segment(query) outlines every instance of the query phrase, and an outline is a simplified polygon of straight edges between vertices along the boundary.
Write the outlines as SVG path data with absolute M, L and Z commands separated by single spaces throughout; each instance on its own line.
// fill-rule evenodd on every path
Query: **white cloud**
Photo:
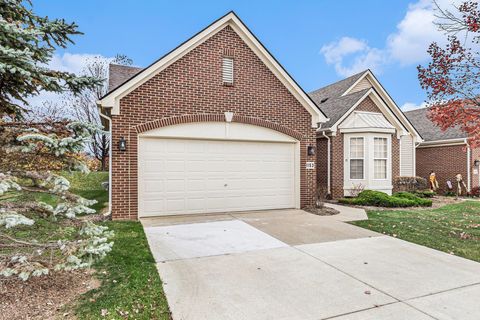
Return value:
M 65 53 L 62 55 L 54 55 L 51 61 L 49 62 L 48 67 L 53 70 L 75 73 L 76 74 L 81 74 L 88 60 L 101 55 L 95 54 L 77 54 Z M 62 100 L 62 95 L 50 92 L 43 91 L 36 96 L 27 99 L 31 108 L 41 108 L 45 102 L 60 103 Z
M 77 74 L 80 74 L 85 66 L 88 60 L 102 55 L 94 54 L 78 54 L 64 53 L 62 56 L 58 55 L 54 55 L 48 66 L 52 69 L 55 70 L 69 72 Z
M 432 1 L 428 0 L 420 0 L 419 2 L 409 5 L 407 12 L 403 19 L 398 23 L 396 32 L 388 36 L 387 41 L 386 48 L 392 60 L 400 62 L 401 65 L 409 65 L 419 63 L 428 59 L 427 49 L 430 43 L 434 42 L 445 43 L 445 36 L 438 29 L 434 23 L 435 19 L 434 5 Z M 448 7 L 448 3 L 445 3 L 441 6 Z
M 399 108 L 401 108 L 403 112 L 404 111 L 416 110 L 417 109 L 424 108 L 428 107 L 428 104 L 425 102 L 422 103 L 418 105 L 418 104 L 412 102 L 408 102 L 404 104 Z
M 337 74 L 346 77 L 369 68 L 379 73 L 381 66 L 384 62 L 385 56 L 382 51 L 375 48 L 371 48 L 366 41 L 348 37 L 344 37 L 337 41 L 333 42 L 326 45 L 321 48 L 320 52 L 324 55 L 325 59 L 328 64 L 334 64 Z M 345 58 L 354 56 L 350 63 L 345 63 Z
M 382 67 L 388 64 L 397 63 L 403 66 L 412 65 L 424 62 L 428 59 L 427 49 L 430 43 L 434 42 L 445 43 L 445 35 L 439 31 L 433 22 L 436 18 L 435 13 L 436 8 L 432 0 L 420 0 L 415 3 L 409 5 L 406 13 L 402 20 L 397 24 L 396 31 L 391 34 L 386 38 L 384 46 L 378 48 L 370 47 L 366 41 L 347 36 L 323 46 L 321 50 L 327 64 L 334 65 L 337 74 L 344 77 L 365 69 L 370 68 L 378 73 L 381 72 Z M 459 2 L 459 0 L 438 0 L 439 7 L 453 9 L 452 2 Z
M 342 37 L 338 42 L 334 42 L 324 46 L 321 48 L 320 52 L 324 54 L 327 63 L 334 63 L 341 62 L 344 56 L 355 53 L 364 51 L 368 47 L 365 41 L 349 37 Z

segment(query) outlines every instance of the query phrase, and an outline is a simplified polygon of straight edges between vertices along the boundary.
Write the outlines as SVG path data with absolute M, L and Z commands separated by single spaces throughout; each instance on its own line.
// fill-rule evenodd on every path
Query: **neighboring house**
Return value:
M 467 186 L 468 190 L 479 185 L 479 174 L 480 148 L 471 149 L 467 143 L 467 135 L 458 128 L 450 128 L 444 131 L 433 123 L 427 116 L 428 112 L 428 108 L 424 108 L 405 112 L 405 114 L 422 136 L 424 141 L 417 146 L 416 153 L 416 165 L 417 175 L 428 179 L 431 171 L 435 171 L 441 192 L 447 190 L 447 181 L 450 180 L 455 187 L 455 175 L 461 174 Z
M 393 181 L 396 176 L 415 176 L 415 143 L 422 141 L 422 138 L 371 72 L 367 70 L 325 87 L 314 91 L 309 94 L 330 120 L 322 124 L 317 133 L 317 152 L 318 156 L 317 173 L 319 188 L 319 193 L 330 194 L 334 198 L 349 196 L 362 189 L 378 190 L 391 194 L 394 187 Z
M 399 175 L 415 176 L 414 144 L 423 140 L 369 70 L 307 95 L 233 12 L 221 18 L 145 69 L 111 65 L 109 79 L 110 90 L 98 103 L 110 110 L 111 126 L 111 210 L 114 219 L 133 219 L 150 216 L 305 207 L 315 205 L 317 190 L 330 190 L 334 198 L 349 195 L 352 188 L 360 184 L 365 188 L 392 192 L 394 178 Z

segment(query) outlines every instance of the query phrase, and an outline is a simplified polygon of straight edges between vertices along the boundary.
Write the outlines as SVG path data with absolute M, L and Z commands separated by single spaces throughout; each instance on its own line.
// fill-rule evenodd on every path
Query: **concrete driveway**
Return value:
M 164 287 L 174 320 L 235 319 L 261 320 L 326 319 L 350 320 L 363 319 L 480 319 L 480 264 L 353 226 L 341 220 L 365 219 L 365 212 L 341 208 L 342 214 L 331 217 L 320 217 L 298 210 L 282 210 L 216 215 L 148 219 L 142 220 Z

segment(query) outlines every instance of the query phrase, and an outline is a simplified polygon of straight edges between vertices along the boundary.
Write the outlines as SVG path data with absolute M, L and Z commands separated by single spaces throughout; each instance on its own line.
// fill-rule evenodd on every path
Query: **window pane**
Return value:
M 377 158 L 387 158 L 387 138 L 374 138 L 374 157 Z
M 364 141 L 362 137 L 357 137 L 359 138 L 350 138 L 350 158 L 363 158 L 364 156 Z
M 363 179 L 364 177 L 364 160 L 358 159 L 353 159 L 351 160 L 350 161 L 350 179 Z
M 374 162 L 374 178 L 377 179 L 386 179 L 387 177 L 387 160 L 383 159 L 375 159 Z

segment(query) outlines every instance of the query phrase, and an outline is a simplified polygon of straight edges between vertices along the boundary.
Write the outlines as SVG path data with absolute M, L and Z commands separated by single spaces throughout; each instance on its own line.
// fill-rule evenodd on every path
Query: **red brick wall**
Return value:
M 116 146 L 121 136 L 126 137 L 128 146 L 126 152 L 120 152 L 117 148 L 113 148 L 112 183 L 112 215 L 114 219 L 136 219 L 138 203 L 137 194 L 137 132 L 143 123 L 152 122 L 147 127 L 152 128 L 162 122 L 156 120 L 171 118 L 165 123 L 169 124 L 178 123 L 174 118 L 184 116 L 181 121 L 187 119 L 186 115 L 211 115 L 211 117 L 221 117 L 225 111 L 235 112 L 234 120 L 241 121 L 248 119 L 259 119 L 272 124 L 272 128 L 286 128 L 301 135 L 301 207 L 313 204 L 316 187 L 316 170 L 305 170 L 305 161 L 316 161 L 314 156 L 307 157 L 307 145 L 315 145 L 315 130 L 311 128 L 311 116 L 231 28 L 226 27 L 157 75 L 120 100 L 120 115 L 112 116 L 112 125 L 113 145 Z M 222 82 L 221 65 L 224 52 L 234 53 L 234 86 L 224 86 Z
M 439 183 L 440 192 L 444 192 L 446 189 L 446 181 L 449 180 L 455 185 L 455 174 L 461 173 L 465 181 L 467 180 L 467 153 L 464 145 L 458 145 L 456 146 L 444 146 L 438 147 L 416 148 L 416 175 L 427 179 L 427 182 L 431 171 L 435 171 L 437 179 Z
M 328 168 L 328 140 L 325 138 L 318 138 L 317 141 L 317 184 L 318 192 L 322 193 L 318 195 L 324 197 L 328 194 L 327 184 L 327 180 L 328 176 L 327 172 Z
M 343 134 L 337 131 L 337 135 L 331 137 L 331 184 L 332 198 L 340 198 L 344 196 L 343 183 L 344 185 L 344 139 Z M 392 135 L 392 178 L 399 176 L 400 168 L 400 157 L 399 142 L 396 135 Z M 381 113 L 380 109 L 376 105 L 368 96 L 367 98 L 358 105 L 355 110 L 360 111 L 376 112 Z M 321 170 L 317 175 L 317 182 L 319 187 L 326 186 L 326 178 L 322 178 L 326 174 L 326 170 L 317 169 Z M 320 141 L 327 140 L 319 138 L 317 141 L 317 147 Z M 317 163 L 321 161 L 321 157 L 317 157 Z M 324 148 L 322 141 L 320 146 L 326 150 L 326 145 Z

